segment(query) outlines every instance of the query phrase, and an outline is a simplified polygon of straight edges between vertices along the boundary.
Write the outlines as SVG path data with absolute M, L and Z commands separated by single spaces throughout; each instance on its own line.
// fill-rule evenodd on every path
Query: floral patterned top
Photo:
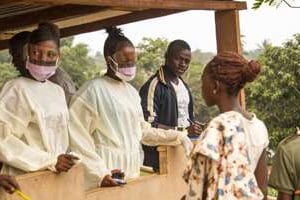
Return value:
M 186 200 L 212 200 L 216 199 L 221 200 L 237 200 L 235 199 L 255 200 L 262 199 L 263 195 L 258 186 L 254 175 L 254 171 L 251 167 L 251 159 L 248 142 L 247 141 L 249 131 L 246 129 L 250 128 L 245 124 L 246 119 L 239 113 L 231 110 L 230 112 L 222 113 L 211 121 L 205 131 L 203 132 L 194 148 L 187 168 L 184 174 L 184 178 L 188 185 L 188 191 L 186 195 Z M 266 135 L 265 145 L 261 146 L 260 154 L 268 143 L 268 139 Z M 256 119 L 262 124 L 263 124 L 260 120 Z

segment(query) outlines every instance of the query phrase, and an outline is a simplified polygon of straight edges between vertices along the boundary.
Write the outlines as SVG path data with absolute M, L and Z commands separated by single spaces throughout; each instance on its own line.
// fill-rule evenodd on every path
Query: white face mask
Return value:
M 114 72 L 117 77 L 122 80 L 128 82 L 134 79 L 136 72 L 136 66 L 134 64 L 129 67 L 119 68 L 119 66 L 117 62 L 111 57 L 108 57 L 108 59 L 110 59 L 114 66 L 113 68 L 111 64 L 109 64 L 109 66 Z

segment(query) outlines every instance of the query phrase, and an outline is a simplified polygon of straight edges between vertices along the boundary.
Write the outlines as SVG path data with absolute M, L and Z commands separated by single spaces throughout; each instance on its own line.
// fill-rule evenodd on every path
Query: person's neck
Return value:
M 110 70 L 107 70 L 107 73 L 105 75 L 117 81 L 123 82 L 122 81 L 122 80 L 116 76 L 114 72 Z
M 234 97 L 235 96 L 231 97 L 227 97 L 225 101 L 224 99 L 226 98 L 219 98 L 222 99 L 218 105 L 218 107 L 221 113 L 227 112 L 230 111 L 235 111 L 240 113 L 243 114 L 243 110 L 238 99 L 238 97 Z
M 178 79 L 179 77 L 171 71 L 167 65 L 164 65 L 163 70 L 164 68 L 164 72 L 165 78 L 166 80 L 172 82 L 176 84 L 178 84 L 179 80 Z

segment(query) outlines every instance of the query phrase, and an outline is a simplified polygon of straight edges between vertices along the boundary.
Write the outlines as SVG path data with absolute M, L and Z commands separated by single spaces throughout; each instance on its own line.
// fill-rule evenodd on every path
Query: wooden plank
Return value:
M 75 26 L 87 23 L 89 23 L 114 17 L 118 16 L 122 16 L 131 12 L 126 11 L 108 10 L 102 10 L 104 11 L 97 12 L 90 14 L 80 16 L 65 20 L 63 19 L 58 19 L 51 22 L 55 23 L 61 29 L 63 28 Z M 31 31 L 36 28 L 36 24 L 33 25 L 25 28 L 12 31 L 5 31 L 7 32 L 0 33 L 0 41 L 3 40 L 8 40 L 14 35 L 22 30 Z M 0 49 L 2 49 L 1 46 Z
M 61 35 L 62 37 L 66 37 L 78 34 L 90 32 L 100 30 L 106 28 L 104 27 L 112 26 L 116 26 L 129 23 L 138 21 L 152 18 L 159 17 L 176 13 L 180 12 L 182 11 L 174 10 L 161 10 L 155 9 L 157 10 L 148 10 L 135 12 L 128 14 L 103 20 L 98 21 L 81 25 L 61 29 Z
M 94 22 L 83 24 L 77 25 L 70 27 L 62 28 L 60 32 L 61 32 L 61 37 L 67 37 L 72 36 L 78 34 L 90 32 L 99 30 L 103 29 L 108 26 L 115 26 L 133 22 L 141 20 L 163 16 L 180 12 L 179 10 L 161 10 L 158 9 L 154 10 L 148 10 L 135 12 L 128 14 L 123 15 L 114 17 L 108 19 L 100 20 Z M 0 41 L 0 50 L 4 49 L 8 47 L 8 39 L 13 35 L 7 35 L 1 40 Z M 62 22 L 61 22 L 56 23 L 60 25 L 64 25 L 64 24 L 63 20 Z
M 66 5 L 64 6 L 56 6 L 43 10 L 27 13 L 15 16 L 3 18 L 0 19 L 0 28 L 1 32 L 15 30 L 23 28 L 37 24 L 42 21 L 54 21 L 73 18 L 82 15 L 94 13 L 106 9 L 106 7 L 94 6 L 70 5 Z
M 241 53 L 241 44 L 240 35 L 239 18 L 238 11 L 233 10 L 231 11 L 216 11 L 215 14 L 216 33 L 217 45 L 217 50 L 218 52 L 227 51 L 233 51 L 239 53 Z
M 242 54 L 241 42 L 240 35 L 239 16 L 238 11 L 234 10 L 230 11 L 216 11 L 215 14 L 215 18 L 216 28 L 217 50 L 218 52 L 227 51 L 231 51 L 236 52 L 240 54 Z M 246 105 L 245 100 L 245 95 L 243 90 L 242 90 L 239 96 L 240 96 L 240 102 L 242 106 L 244 110 Z
M 128 182 L 127 184 L 122 187 L 106 188 L 98 188 L 93 190 L 87 191 L 86 196 L 86 200 L 139 200 L 143 199 L 156 200 L 179 200 L 184 195 L 187 190 L 187 185 L 182 178 L 183 172 L 187 164 L 187 158 L 185 154 L 184 150 L 180 145 L 175 147 L 161 147 L 166 150 L 167 156 L 167 163 L 168 173 L 164 175 L 157 175 L 157 174 L 146 176 L 141 177 Z
M 26 174 L 18 176 L 16 178 L 24 194 L 28 195 L 33 200 L 85 200 L 84 183 L 84 179 L 83 168 L 80 164 L 72 168 L 69 172 L 57 174 L 49 171 L 43 171 L 31 173 Z M 3 190 L 0 190 L 0 194 L 1 200 L 20 200 L 20 197 L 15 194 L 11 195 L 4 193 Z
M 183 180 L 182 175 L 187 163 L 187 158 L 181 144 L 180 146 L 170 147 L 163 147 L 167 151 L 168 174 L 164 175 L 153 174 L 144 176 L 134 179 L 126 180 L 127 184 L 121 187 L 100 188 L 92 189 L 88 191 L 84 191 L 84 177 L 82 165 L 76 166 L 66 173 L 55 174 L 55 173 L 49 171 L 45 171 L 26 174 L 16 177 L 24 193 L 31 197 L 32 200 L 139 200 L 143 199 L 158 200 L 179 200 L 187 190 L 187 186 Z M 10 195 L 3 192 L 2 188 L 0 188 L 0 200 L 20 200 L 20 198 L 14 194 Z
M 131 12 L 119 10 L 103 10 L 105 11 L 98 12 L 91 14 L 66 20 L 61 21 L 57 21 L 57 23 L 56 23 L 59 27 L 61 29 L 69 27 L 81 25 L 103 20 L 115 17 L 120 17 L 130 13 Z
M 41 3 L 66 4 L 71 4 L 92 5 L 96 5 L 114 7 L 134 8 L 151 9 L 168 9 L 191 10 L 228 10 L 235 9 L 239 10 L 246 9 L 246 2 L 231 1 L 225 0 L 227 1 L 209 0 L 190 0 L 186 1 L 178 0 L 125 0 L 127 1 L 121 0 L 63 0 L 65 1 L 57 0 L 26 0 L 26 2 L 30 3 Z
M 157 149 L 157 150 L 159 153 L 159 174 L 167 174 L 168 172 L 167 165 L 168 167 L 167 154 L 167 147 L 165 146 L 159 146 Z

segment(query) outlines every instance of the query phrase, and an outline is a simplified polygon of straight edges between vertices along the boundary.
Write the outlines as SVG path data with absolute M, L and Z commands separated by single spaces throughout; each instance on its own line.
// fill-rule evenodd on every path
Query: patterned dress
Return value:
M 186 195 L 186 200 L 211 200 L 215 199 L 222 200 L 231 200 L 240 199 L 255 200 L 262 199 L 263 195 L 258 186 L 254 175 L 254 171 L 251 167 L 251 162 L 250 149 L 247 141 L 249 137 L 247 135 L 249 132 L 246 125 L 247 121 L 242 115 L 235 111 L 232 111 L 221 114 L 212 120 L 207 128 L 202 134 L 194 148 L 187 168 L 184 174 L 184 178 L 188 185 L 188 191 Z M 268 142 L 267 135 L 265 138 L 265 144 L 258 148 L 261 148 L 260 155 Z M 262 122 L 256 118 L 257 122 L 265 129 L 264 132 L 267 132 Z

